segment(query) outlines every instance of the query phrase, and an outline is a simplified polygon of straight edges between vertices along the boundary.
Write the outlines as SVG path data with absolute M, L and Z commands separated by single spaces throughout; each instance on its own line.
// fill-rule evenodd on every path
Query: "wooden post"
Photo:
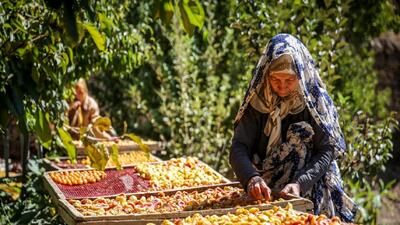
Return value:
M 29 148 L 29 134 L 25 134 L 21 133 L 20 138 L 22 162 L 22 170 L 23 182 L 27 181 L 26 180 L 27 171 L 27 167 Z
M 44 153 L 43 146 L 39 143 L 37 144 L 38 148 L 37 147 L 38 151 L 38 158 L 40 159 L 44 158 Z
M 3 149 L 5 164 L 5 177 L 9 178 L 9 127 L 7 126 L 5 133 L 5 135 L 3 137 L 4 149 Z

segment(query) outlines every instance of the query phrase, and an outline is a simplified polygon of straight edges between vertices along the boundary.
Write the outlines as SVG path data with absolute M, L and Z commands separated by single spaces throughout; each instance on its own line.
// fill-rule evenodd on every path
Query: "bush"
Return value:
M 121 132 L 125 120 L 128 124 L 128 128 L 141 135 L 166 142 L 166 150 L 169 157 L 188 155 L 197 156 L 225 174 L 232 174 L 227 157 L 233 132 L 233 120 L 249 82 L 258 59 L 269 39 L 278 33 L 290 33 L 300 38 L 308 48 L 319 67 L 320 74 L 339 109 L 341 125 L 345 135 L 348 151 L 339 160 L 347 187 L 355 196 L 363 211 L 359 222 L 375 223 L 380 199 L 374 198 L 373 189 L 378 188 L 379 196 L 385 195 L 389 186 L 381 183 L 376 173 L 382 171 L 392 152 L 391 135 L 395 124 L 386 109 L 389 91 L 376 91 L 377 78 L 373 70 L 374 56 L 368 47 L 370 39 L 391 28 L 398 32 L 400 23 L 398 10 L 391 1 L 385 0 L 360 2 L 351 0 L 325 1 L 320 0 L 302 1 L 297 0 L 264 2 L 260 1 L 202 1 L 205 17 L 198 5 L 181 10 L 186 1 L 102 1 L 89 6 L 87 1 L 63 1 L 59 3 L 23 1 L 2 3 L 5 25 L 0 34 L 2 40 L 11 40 L 1 44 L 0 81 L 0 103 L 8 106 L 0 109 L 0 120 L 3 128 L 8 114 L 14 114 L 26 130 L 34 131 L 39 135 L 45 131 L 36 121 L 53 121 L 61 118 L 65 107 L 64 99 L 70 94 L 65 90 L 76 78 L 93 75 L 93 79 L 89 84 L 103 111 L 110 116 L 116 129 Z M 188 24 L 187 13 L 196 14 Z M 29 26 L 28 32 L 20 27 Z M 46 31 L 50 38 L 43 38 Z
M 193 37 L 184 36 L 177 20 L 173 20 L 170 27 L 157 26 L 159 33 L 155 36 L 160 49 L 146 64 L 137 70 L 126 89 L 122 88 L 127 84 L 118 83 L 122 93 L 130 99 L 126 104 L 132 116 L 128 116 L 129 127 L 144 136 L 156 138 L 167 143 L 167 154 L 171 157 L 186 155 L 197 156 L 220 171 L 231 176 L 232 172 L 226 160 L 233 132 L 233 120 L 251 77 L 251 73 L 268 40 L 278 33 L 287 32 L 299 37 L 308 48 L 318 64 L 321 77 L 325 82 L 331 95 L 339 109 L 341 125 L 345 136 L 348 150 L 339 160 L 346 186 L 351 193 L 358 193 L 355 197 L 363 212 L 358 222 L 370 223 L 376 221 L 378 204 L 369 204 L 372 200 L 376 203 L 379 199 L 371 200 L 373 188 L 378 188 L 383 196 L 387 191 L 388 185 L 383 185 L 376 174 L 384 169 L 384 165 L 391 156 L 392 147 L 391 136 L 395 123 L 386 110 L 389 91 L 376 91 L 377 77 L 373 69 L 374 55 L 368 48 L 370 39 L 381 32 L 391 28 L 399 29 L 394 6 L 387 1 L 378 1 L 371 3 L 379 16 L 375 19 L 368 17 L 360 3 L 349 1 L 310 1 L 306 4 L 299 1 L 270 2 L 266 4 L 258 1 L 246 1 L 238 3 L 231 1 L 221 3 L 210 1 L 202 1 L 206 9 L 205 26 L 200 30 L 195 31 Z M 361 21 L 367 17 L 375 21 L 366 25 Z M 106 103 L 111 98 L 104 98 L 99 101 Z M 135 14 L 143 14 L 139 7 Z M 359 37 L 353 31 L 364 36 Z M 117 109 L 109 108 L 111 112 Z M 357 17 L 357 13 L 363 16 Z
M 28 167 L 27 182 L 17 191 L 20 191 L 20 196 L 16 201 L 9 198 L 7 192 L 0 191 L 0 224 L 23 224 L 32 225 L 36 224 L 49 225 L 51 224 L 58 225 L 64 224 L 59 216 L 56 212 L 56 210 L 48 194 L 43 185 L 43 175 L 44 171 L 41 160 L 34 159 L 29 161 Z M 5 181 L 7 184 L 9 181 Z

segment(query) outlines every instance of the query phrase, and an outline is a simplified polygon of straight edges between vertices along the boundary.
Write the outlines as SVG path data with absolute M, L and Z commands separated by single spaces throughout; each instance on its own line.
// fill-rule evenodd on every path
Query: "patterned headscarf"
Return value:
M 304 100 L 307 107 L 311 115 L 324 132 L 329 135 L 329 142 L 339 151 L 344 151 L 346 148 L 342 132 L 339 125 L 337 110 L 327 92 L 325 85 L 322 81 L 316 68 L 316 65 L 309 52 L 302 42 L 290 34 L 278 34 L 272 38 L 268 44 L 264 53 L 260 59 L 255 70 L 253 77 L 247 90 L 243 101 L 235 119 L 235 126 L 239 123 L 248 105 L 264 84 L 265 79 L 264 76 L 271 62 L 283 55 L 288 54 L 292 57 L 295 71 L 299 80 L 299 91 Z
M 271 74 L 275 72 L 289 74 L 296 77 L 293 67 L 292 59 L 290 55 L 285 54 L 270 63 L 269 67 L 264 67 L 264 79 L 263 85 L 260 85 L 260 90 L 256 90 L 255 95 L 250 101 L 250 105 L 258 111 L 260 112 L 269 114 L 264 130 L 265 135 L 269 137 L 268 144 L 266 150 L 267 155 L 272 150 L 280 145 L 282 141 L 281 138 L 281 121 L 289 114 L 297 114 L 303 111 L 305 107 L 305 102 L 297 86 L 288 96 L 280 97 L 273 91 L 268 79 Z

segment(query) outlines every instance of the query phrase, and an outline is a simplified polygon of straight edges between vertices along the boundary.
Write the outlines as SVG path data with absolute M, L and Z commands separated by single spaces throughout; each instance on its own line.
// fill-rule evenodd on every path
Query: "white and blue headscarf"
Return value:
M 314 61 L 311 56 L 308 50 L 300 40 L 289 34 L 278 34 L 271 39 L 258 63 L 248 89 L 247 90 L 242 104 L 235 118 L 235 124 L 236 126 L 244 113 L 249 103 L 263 84 L 266 73 L 271 62 L 283 55 L 288 54 L 292 57 L 294 68 L 299 80 L 299 90 L 311 115 L 324 132 L 330 136 L 329 141 L 335 148 L 336 152 L 340 152 L 344 151 L 346 147 L 342 132 L 339 125 L 337 110 L 334 105 L 332 100 L 328 94 L 325 86 L 320 77 Z

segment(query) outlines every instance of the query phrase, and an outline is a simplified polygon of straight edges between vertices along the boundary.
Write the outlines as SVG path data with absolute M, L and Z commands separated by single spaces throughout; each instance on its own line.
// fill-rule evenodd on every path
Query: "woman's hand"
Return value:
M 281 194 L 284 194 L 285 195 L 289 193 L 294 195 L 296 196 L 300 196 L 300 185 L 297 183 L 290 183 L 288 184 L 282 189 Z
M 260 176 L 253 176 L 249 181 L 247 187 L 247 191 L 251 196 L 257 200 L 261 200 L 263 197 L 267 201 L 269 200 L 271 195 L 271 191 L 270 189 L 265 182 Z
M 81 106 L 81 102 L 79 101 L 75 101 L 77 102 L 74 102 L 71 108 L 75 110 L 79 107 Z

